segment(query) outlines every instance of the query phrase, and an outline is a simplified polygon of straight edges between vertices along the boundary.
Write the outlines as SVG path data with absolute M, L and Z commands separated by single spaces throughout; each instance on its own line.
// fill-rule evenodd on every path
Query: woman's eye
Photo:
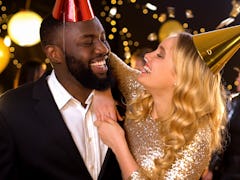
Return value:
M 160 54 L 158 54 L 156 55 L 160 58 L 162 58 L 164 57 Z

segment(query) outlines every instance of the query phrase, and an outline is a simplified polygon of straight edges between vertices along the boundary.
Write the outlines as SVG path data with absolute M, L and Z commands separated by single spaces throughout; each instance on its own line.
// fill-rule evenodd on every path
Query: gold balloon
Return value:
M 0 73 L 5 69 L 9 62 L 10 57 L 10 53 L 9 49 L 4 43 L 3 39 L 1 37 L 0 39 Z
M 183 32 L 184 30 L 184 29 L 182 25 L 179 21 L 175 20 L 169 20 L 167 21 L 160 27 L 158 35 L 160 43 L 163 39 L 164 39 L 168 37 L 170 35 L 174 33 Z

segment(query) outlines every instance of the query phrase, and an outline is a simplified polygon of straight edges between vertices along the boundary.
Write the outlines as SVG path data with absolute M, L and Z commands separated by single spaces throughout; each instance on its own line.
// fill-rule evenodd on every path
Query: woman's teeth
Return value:
M 150 73 L 151 73 L 151 71 L 149 67 L 147 66 L 142 67 L 144 68 L 145 72 Z

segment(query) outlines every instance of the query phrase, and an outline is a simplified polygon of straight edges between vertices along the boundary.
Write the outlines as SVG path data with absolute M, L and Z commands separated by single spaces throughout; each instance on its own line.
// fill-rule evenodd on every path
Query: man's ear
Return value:
M 57 64 L 58 64 L 62 62 L 63 58 L 63 54 L 61 50 L 58 46 L 54 45 L 47 45 L 44 49 L 46 55 L 54 65 L 54 63 Z

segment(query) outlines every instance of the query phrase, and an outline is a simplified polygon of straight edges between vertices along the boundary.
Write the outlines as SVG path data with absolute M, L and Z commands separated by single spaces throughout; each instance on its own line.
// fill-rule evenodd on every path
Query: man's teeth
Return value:
M 106 61 L 104 60 L 102 61 L 98 61 L 90 64 L 93 66 L 105 66 L 106 65 Z
M 150 68 L 146 66 L 143 67 L 146 72 L 149 73 L 151 72 Z

